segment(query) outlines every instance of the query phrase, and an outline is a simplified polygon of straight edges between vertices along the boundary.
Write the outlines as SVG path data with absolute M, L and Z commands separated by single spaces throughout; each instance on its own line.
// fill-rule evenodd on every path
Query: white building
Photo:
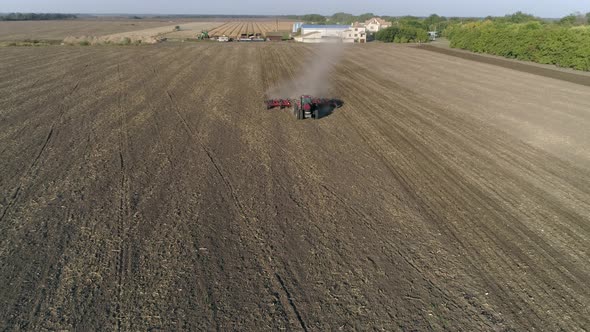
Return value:
M 292 33 L 297 33 L 300 28 L 302 27 L 303 23 L 304 22 L 296 22 L 293 24 Z
M 366 27 L 367 31 L 372 32 L 377 32 L 381 30 L 392 26 L 392 23 L 377 17 L 375 17 L 366 21 L 362 24 L 355 23 L 355 25 L 361 25 Z
M 353 27 L 346 25 L 301 25 L 301 35 L 295 38 L 296 41 L 307 43 L 340 43 L 344 42 L 349 43 L 359 42 L 362 43 L 366 42 L 366 31 L 364 27 Z
M 346 43 L 366 43 L 367 36 L 365 27 L 357 26 L 354 26 L 350 27 L 346 30 L 342 32 L 342 41 Z

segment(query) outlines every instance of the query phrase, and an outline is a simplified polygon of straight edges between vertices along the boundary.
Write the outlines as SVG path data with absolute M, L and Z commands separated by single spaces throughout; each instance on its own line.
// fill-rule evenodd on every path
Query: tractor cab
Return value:
M 305 110 L 306 111 L 311 111 L 312 105 L 313 107 L 312 97 L 308 95 L 304 95 L 302 96 L 301 97 L 300 104 L 301 108 Z
M 309 95 L 301 95 L 299 105 L 299 110 L 295 116 L 299 119 L 312 118 L 317 119 L 320 117 L 319 113 L 320 111 L 313 98 Z

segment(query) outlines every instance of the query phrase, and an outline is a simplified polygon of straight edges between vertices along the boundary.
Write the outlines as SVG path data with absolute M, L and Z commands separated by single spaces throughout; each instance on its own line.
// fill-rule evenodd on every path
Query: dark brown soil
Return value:
M 287 111 L 266 111 L 263 93 L 283 80 L 296 77 L 316 47 L 297 44 L 182 44 L 139 47 L 85 47 L 8 48 L 0 53 L 0 309 L 0 330 L 298 330 L 315 331 L 338 330 L 583 330 L 590 326 L 590 263 L 590 180 L 587 127 L 590 91 L 587 87 L 420 50 L 376 45 L 349 48 L 331 75 L 333 97 L 344 100 L 344 106 L 321 120 L 296 121 Z M 532 134 L 561 139 L 545 141 Z
M 492 57 L 479 54 L 452 49 L 423 44 L 418 46 L 419 49 L 431 51 L 447 55 L 454 56 L 465 59 L 498 66 L 533 74 L 552 78 L 587 86 L 590 86 L 590 76 L 567 72 L 561 70 L 545 68 L 532 64 L 528 64 L 507 59 L 503 59 L 498 57 Z

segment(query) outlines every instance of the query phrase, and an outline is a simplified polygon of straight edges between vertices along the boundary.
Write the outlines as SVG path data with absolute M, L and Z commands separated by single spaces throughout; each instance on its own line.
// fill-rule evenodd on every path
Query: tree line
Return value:
M 435 31 L 442 32 L 453 20 L 445 17 L 433 14 L 428 17 L 422 18 L 411 16 L 406 16 L 388 19 L 392 25 L 388 28 L 381 30 L 375 34 L 375 39 L 384 42 L 404 43 L 421 42 L 427 42 L 429 39 L 428 31 Z
M 349 13 L 339 12 L 330 16 L 326 16 L 318 14 L 292 15 L 285 16 L 289 19 L 300 21 L 306 24 L 333 25 L 350 25 L 356 22 L 364 22 L 374 17 L 380 17 L 386 20 L 394 19 L 393 17 L 385 16 L 378 16 L 373 13 L 366 13 L 359 15 L 354 15 Z
M 43 20 L 57 20 L 72 19 L 76 19 L 77 17 L 76 15 L 72 14 L 48 13 L 12 13 L 4 15 L 0 14 L 0 21 L 20 21 Z
M 476 52 L 497 55 L 510 58 L 560 66 L 579 70 L 590 71 L 590 13 L 583 15 L 578 13 L 570 15 L 556 21 L 548 21 L 520 12 L 500 18 L 487 18 L 482 20 L 451 25 L 444 31 L 444 35 L 450 40 L 451 47 L 464 49 Z
M 451 47 L 545 64 L 550 64 L 579 70 L 590 71 L 590 14 L 573 13 L 557 20 L 545 19 L 521 12 L 517 12 L 500 17 L 472 18 L 447 18 L 434 14 L 424 18 L 408 16 L 388 19 L 392 24 L 391 28 L 384 29 L 375 34 L 375 39 L 385 42 L 395 42 L 399 43 L 428 41 L 428 31 L 436 31 L 438 35 L 448 37 Z

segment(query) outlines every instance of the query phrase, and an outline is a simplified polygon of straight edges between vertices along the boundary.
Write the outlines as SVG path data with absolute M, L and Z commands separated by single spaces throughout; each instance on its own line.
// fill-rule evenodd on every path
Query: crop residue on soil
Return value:
M 361 45 L 336 54 L 312 46 L 286 43 L 165 43 L 146 47 L 55 47 L 5 48 L 0 53 L 0 309 L 0 330 L 297 330 L 320 331 L 331 330 L 550 330 L 581 331 L 590 326 L 590 264 L 590 159 L 570 152 L 587 147 L 589 87 L 418 49 L 380 44 Z M 345 105 L 324 121 L 296 120 L 284 110 L 266 111 L 262 95 L 277 83 L 287 81 L 285 93 L 321 93 L 325 87 L 345 101 Z M 564 139 L 545 145 L 531 138 L 524 124 Z M 366 63 L 368 53 L 375 65 Z

